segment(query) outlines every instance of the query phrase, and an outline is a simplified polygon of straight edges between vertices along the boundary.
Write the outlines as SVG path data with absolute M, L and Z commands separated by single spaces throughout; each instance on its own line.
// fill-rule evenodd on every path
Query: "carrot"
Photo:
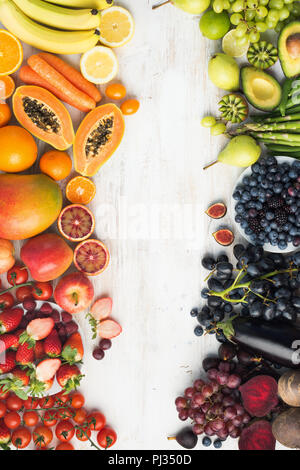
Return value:
M 87 94 L 94 99 L 97 104 L 103 97 L 97 87 L 84 78 L 80 72 L 60 58 L 52 54 L 43 52 L 38 55 L 43 58 L 47 63 L 53 67 L 72 83 L 76 87 Z
M 87 112 L 96 107 L 96 103 L 91 97 L 79 90 L 74 86 L 62 75 L 57 71 L 43 59 L 37 55 L 32 55 L 27 61 L 29 66 L 41 77 L 56 88 L 60 93 L 62 97 L 61 99 L 82 111 Z

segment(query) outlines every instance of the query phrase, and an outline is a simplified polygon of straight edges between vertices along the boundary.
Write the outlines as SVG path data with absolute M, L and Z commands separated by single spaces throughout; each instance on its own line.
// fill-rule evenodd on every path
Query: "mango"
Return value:
M 62 207 L 62 193 L 57 183 L 44 174 L 30 175 L 0 174 L 0 238 L 11 240 L 20 240 L 32 237 L 44 231 L 57 219 Z

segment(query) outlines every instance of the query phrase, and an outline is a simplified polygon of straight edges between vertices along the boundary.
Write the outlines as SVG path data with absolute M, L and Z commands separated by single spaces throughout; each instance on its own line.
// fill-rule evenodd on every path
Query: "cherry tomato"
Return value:
M 85 422 L 86 420 L 87 415 L 87 411 L 83 408 L 79 408 L 81 409 L 76 410 L 76 414 L 74 415 L 73 419 L 77 424 L 81 424 Z
M 16 291 L 16 297 L 18 301 L 22 303 L 23 301 L 27 299 L 31 299 L 33 297 L 32 292 L 32 287 L 30 286 L 21 286 L 23 287 L 19 287 Z
M 15 285 L 19 285 L 27 282 L 28 278 L 28 272 L 25 266 L 16 265 L 7 272 L 7 281 L 8 281 L 10 285 L 14 286 Z
M 0 418 L 3 418 L 5 415 L 7 411 L 7 408 L 4 402 L 2 401 L 0 401 Z
M 108 85 L 105 91 L 106 96 L 111 99 L 116 100 L 120 100 L 125 98 L 127 91 L 124 85 L 117 83 L 113 84 Z
M 25 411 L 23 415 L 23 420 L 26 426 L 31 427 L 32 427 L 36 426 L 39 420 L 39 416 L 37 412 L 33 411 Z
M 21 409 L 23 405 L 23 401 L 17 396 L 13 394 L 11 394 L 6 400 L 6 406 L 8 410 L 13 411 L 17 411 Z
M 0 294 L 0 310 L 5 310 L 3 309 L 11 308 L 14 304 L 15 303 L 14 298 L 11 293 L 3 293 L 5 294 Z
M 10 392 L 8 391 L 3 391 L 3 386 L 1 386 L 0 389 L 0 400 L 5 400 L 10 394 Z
M 38 403 L 39 403 L 40 408 L 46 409 L 51 408 L 54 406 L 55 402 L 54 396 L 53 396 L 49 395 L 51 396 L 46 396 L 39 399 Z
M 75 392 L 71 397 L 71 406 L 75 409 L 79 409 L 83 407 L 85 403 L 85 399 L 83 395 L 81 393 L 77 392 Z
M 33 297 L 37 300 L 47 300 L 51 298 L 53 293 L 53 288 L 51 283 L 49 282 L 35 282 L 32 288 L 32 293 Z
M 28 397 L 29 398 L 25 401 L 23 403 L 24 408 L 28 410 L 32 409 L 36 409 L 39 403 L 39 402 L 38 398 Z
M 43 420 L 44 425 L 48 427 L 52 427 L 56 425 L 57 423 L 57 412 L 53 411 L 55 410 L 49 410 L 51 411 L 46 411 L 44 415 Z
M 74 449 L 73 445 L 68 442 L 64 443 L 62 443 L 58 445 L 57 446 L 55 450 L 61 451 L 74 450 Z
M 57 417 L 62 420 L 66 420 L 71 419 L 73 418 L 76 412 L 69 407 L 65 407 L 67 408 L 63 408 L 57 411 Z
M 76 438 L 81 441 L 87 441 L 91 436 L 91 431 L 87 426 L 83 426 L 81 429 L 77 429 L 76 432 Z
M 130 115 L 134 114 L 139 110 L 140 104 L 138 100 L 134 99 L 129 99 L 122 103 L 121 108 L 122 113 L 125 115 Z
M 16 448 L 21 449 L 26 448 L 30 444 L 31 438 L 31 433 L 26 427 L 22 426 L 20 427 L 14 431 L 13 431 L 11 439 L 13 444 Z
M 8 412 L 4 417 L 4 422 L 9 429 L 15 429 L 19 427 L 21 423 L 21 419 L 19 415 L 16 411 L 10 411 L 12 412 Z
M 98 443 L 100 447 L 106 449 L 110 447 L 115 443 L 117 439 L 117 435 L 113 429 L 106 427 L 105 427 L 98 433 L 97 438 Z
M 73 437 L 75 433 L 74 425 L 73 425 L 71 421 L 67 420 L 63 420 L 58 423 L 56 427 L 55 433 L 57 438 L 62 442 L 66 442 L 70 441 Z
M 34 442 L 37 447 L 42 448 L 47 447 L 51 442 L 53 438 L 53 433 L 49 427 L 42 425 L 38 425 L 34 430 L 33 434 L 33 438 Z
M 54 395 L 55 405 L 56 406 L 58 406 L 62 404 L 67 404 L 65 403 L 70 402 L 70 398 L 69 394 L 65 394 L 64 391 L 62 391 Z
M 104 415 L 101 413 L 96 411 L 91 413 L 90 413 L 87 418 L 87 423 L 88 421 L 91 430 L 94 430 L 99 431 L 104 428 L 104 427 L 106 423 L 106 419 Z

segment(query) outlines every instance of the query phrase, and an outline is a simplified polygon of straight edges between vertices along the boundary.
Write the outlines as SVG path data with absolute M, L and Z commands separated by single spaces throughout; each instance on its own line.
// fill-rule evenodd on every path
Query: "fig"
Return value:
M 228 229 L 219 229 L 219 230 L 213 233 L 213 236 L 217 242 L 218 243 L 223 246 L 229 246 L 233 243 L 234 239 L 234 235 L 232 231 Z
M 276 440 L 286 447 L 294 449 L 295 448 L 300 448 L 300 408 L 290 408 L 290 409 L 282 413 L 277 417 L 273 423 L 272 427 L 272 431 Z
M 210 80 L 214 83 L 217 87 L 227 91 L 237 91 L 239 88 L 239 80 L 240 72 L 239 67 L 237 63 L 234 58 L 223 53 L 217 53 L 210 59 L 208 67 L 208 72 Z
M 247 54 L 247 58 L 250 64 L 257 68 L 262 69 L 266 69 L 272 66 L 277 62 L 278 58 L 278 51 L 276 47 L 266 41 L 261 41 L 251 44 L 248 50 Z
M 250 423 L 250 425 L 244 428 L 239 439 L 239 450 L 247 451 L 254 450 L 261 450 L 265 451 L 270 450 L 275 450 L 276 440 L 272 432 L 272 426 L 268 421 L 264 420 L 261 420 Z
M 284 402 L 290 406 L 295 407 L 300 407 L 300 370 L 292 370 L 288 371 L 280 377 L 278 384 L 278 391 L 279 395 Z
M 235 124 L 243 122 L 247 118 L 248 114 L 248 106 L 247 102 L 244 97 L 238 94 L 231 93 L 226 95 L 220 100 L 219 105 L 219 110 L 221 113 L 221 117 L 225 120 Z
M 198 441 L 197 437 L 190 428 L 184 428 L 174 437 L 169 437 L 168 440 L 176 439 L 176 440 L 178 444 L 186 449 L 193 449 L 196 445 Z
M 210 206 L 205 212 L 208 216 L 214 219 L 219 219 L 223 218 L 226 214 L 227 210 L 227 208 L 224 203 L 220 203 L 222 202 L 218 203 L 215 203 Z
M 273 377 L 266 375 L 259 375 L 249 380 L 239 388 L 245 410 L 251 415 L 257 417 L 263 417 L 269 414 L 271 410 L 275 408 L 278 404 L 278 385 L 276 381 Z

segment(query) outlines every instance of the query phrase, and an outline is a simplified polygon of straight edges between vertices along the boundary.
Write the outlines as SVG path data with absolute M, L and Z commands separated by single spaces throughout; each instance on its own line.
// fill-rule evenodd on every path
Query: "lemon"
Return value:
M 105 10 L 101 12 L 100 35 L 100 42 L 105 45 L 111 47 L 118 47 L 122 46 L 130 41 L 134 33 L 134 21 L 132 16 L 129 11 L 124 8 L 118 6 L 114 6 Z
M 241 57 L 247 53 L 249 46 L 249 41 L 247 41 L 243 44 L 239 44 L 238 39 L 235 34 L 235 30 L 231 30 L 223 37 L 222 44 L 222 48 L 225 54 L 226 54 L 233 57 Z
M 83 54 L 81 58 L 80 65 L 82 75 L 89 81 L 95 84 L 103 84 L 107 83 L 113 79 L 116 75 L 118 71 L 118 62 L 117 58 L 115 54 L 110 48 L 102 46 L 96 46 Z

